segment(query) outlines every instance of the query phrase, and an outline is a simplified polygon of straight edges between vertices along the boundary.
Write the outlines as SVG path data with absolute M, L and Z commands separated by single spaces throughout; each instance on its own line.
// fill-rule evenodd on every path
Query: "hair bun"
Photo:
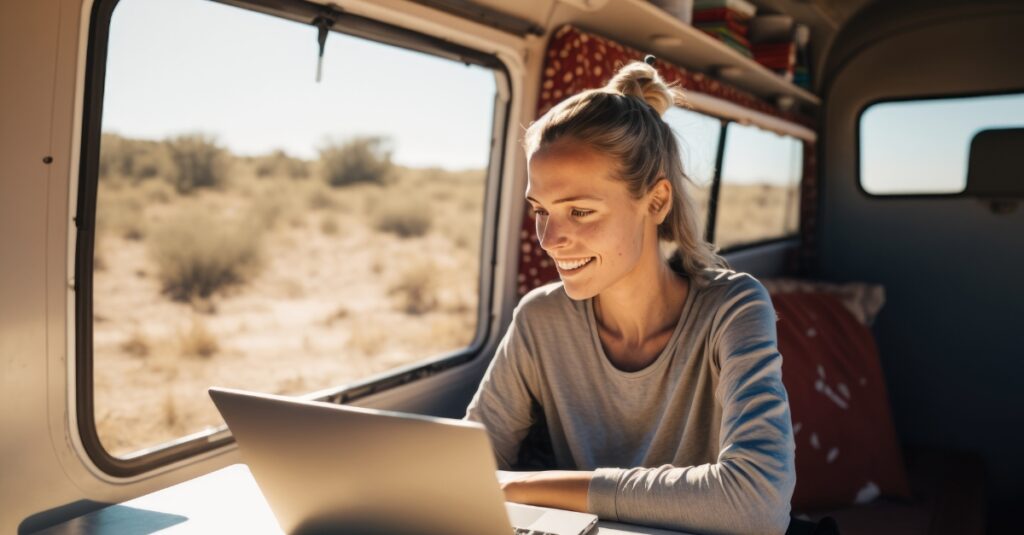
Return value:
M 677 88 L 668 86 L 654 67 L 644 62 L 635 61 L 623 66 L 606 85 L 605 90 L 642 99 L 653 108 L 662 116 L 675 104 L 684 104 L 683 93 Z

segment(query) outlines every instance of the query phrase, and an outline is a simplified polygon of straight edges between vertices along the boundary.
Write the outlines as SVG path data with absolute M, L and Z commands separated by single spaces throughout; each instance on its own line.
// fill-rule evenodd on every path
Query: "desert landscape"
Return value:
M 101 441 L 110 454 L 124 456 L 222 423 L 205 390 L 212 384 L 294 395 L 338 385 L 468 345 L 476 331 L 479 248 L 484 188 L 483 171 L 450 172 L 438 169 L 407 169 L 390 164 L 387 154 L 371 140 L 358 140 L 322 151 L 319 162 L 301 161 L 279 152 L 258 158 L 235 157 L 200 134 L 156 143 L 106 135 L 103 142 L 94 261 L 94 380 L 95 416 Z
M 106 133 L 102 139 L 93 282 L 94 392 L 96 424 L 102 444 L 111 455 L 129 457 L 222 423 L 205 390 L 214 385 L 296 395 L 344 384 L 467 346 L 476 334 L 479 266 L 485 171 L 401 167 L 391 162 L 386 139 L 357 138 L 321 147 L 318 160 L 302 160 L 278 151 L 257 157 L 232 155 L 211 137 L 196 133 L 159 141 L 137 140 Z M 722 186 L 718 234 L 725 246 L 783 233 L 796 225 L 796 189 L 765 185 Z

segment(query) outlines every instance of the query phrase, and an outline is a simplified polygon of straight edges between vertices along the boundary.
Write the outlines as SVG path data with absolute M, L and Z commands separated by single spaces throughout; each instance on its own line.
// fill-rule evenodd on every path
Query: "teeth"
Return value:
M 572 261 L 556 261 L 557 266 L 564 270 L 573 270 L 578 268 L 590 262 L 593 258 L 593 257 L 584 259 Z

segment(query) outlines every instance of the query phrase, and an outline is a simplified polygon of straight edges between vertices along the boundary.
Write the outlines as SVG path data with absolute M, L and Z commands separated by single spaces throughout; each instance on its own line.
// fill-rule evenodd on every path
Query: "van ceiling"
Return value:
M 759 8 L 759 13 L 782 13 L 792 15 L 796 21 L 807 25 L 811 30 L 811 57 L 815 64 L 813 71 L 820 72 L 829 49 L 836 35 L 850 17 L 874 0 L 749 0 Z M 447 11 L 464 14 L 471 13 L 474 5 L 531 23 L 542 30 L 551 30 L 550 25 L 555 8 L 562 4 L 580 9 L 590 5 L 592 10 L 597 10 L 610 1 L 624 1 L 620 0 L 416 0 L 420 3 Z M 816 86 L 814 92 L 818 94 L 818 77 L 814 77 Z

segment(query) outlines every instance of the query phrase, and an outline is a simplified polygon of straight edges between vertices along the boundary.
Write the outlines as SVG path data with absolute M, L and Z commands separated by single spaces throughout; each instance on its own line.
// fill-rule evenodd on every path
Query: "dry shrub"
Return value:
M 433 221 L 429 205 L 411 195 L 393 194 L 385 196 L 377 202 L 372 214 L 374 227 L 377 231 L 393 233 L 403 238 L 422 236 L 430 230 Z
M 104 181 L 117 180 L 124 180 L 135 183 L 159 176 L 167 176 L 171 170 L 171 163 L 163 145 L 159 142 L 126 138 L 113 133 L 105 133 L 101 135 L 100 149 L 99 178 Z
M 176 429 L 180 421 L 180 417 L 172 390 L 169 388 L 165 391 L 162 409 L 162 415 L 165 428 L 170 429 Z
M 186 331 L 179 333 L 179 340 L 181 347 L 181 353 L 186 356 L 194 357 L 209 358 L 216 354 L 219 350 L 219 345 L 215 336 L 208 330 L 203 322 L 197 318 L 193 318 L 191 327 Z
M 146 360 L 146 368 L 147 374 L 158 378 L 164 381 L 173 381 L 177 379 L 181 376 L 181 365 L 177 358 L 172 353 L 166 352 L 161 352 Z
M 176 192 L 166 181 L 158 180 L 150 180 L 142 183 L 137 186 L 139 193 L 144 200 L 151 203 L 164 204 L 168 203 L 176 196 Z
M 194 208 L 181 211 L 156 232 L 149 241 L 150 253 L 158 269 L 158 275 L 163 291 L 173 299 L 187 302 L 197 297 L 204 298 L 229 285 L 243 282 L 254 274 L 259 265 L 259 247 L 263 230 L 259 226 L 234 223 L 216 219 L 203 211 Z
M 469 212 L 469 213 L 454 211 L 454 215 L 447 215 L 442 221 L 442 226 L 438 232 L 452 241 L 454 248 L 473 252 L 478 251 L 482 240 L 482 214 Z
M 324 217 L 321 222 L 320 227 L 321 231 L 325 234 L 330 235 L 335 235 L 339 232 L 339 227 L 336 219 L 332 217 Z
M 307 162 L 298 158 L 292 157 L 282 150 L 278 149 L 267 155 L 255 158 L 255 173 L 258 178 L 277 177 L 296 179 L 302 179 L 306 178 L 310 175 L 309 166 Z
M 266 228 L 273 228 L 283 217 L 291 221 L 294 219 L 294 209 L 289 196 L 286 192 L 278 190 L 272 190 L 262 194 L 254 200 L 250 206 L 248 220 Z
M 321 168 L 326 183 L 334 187 L 339 187 L 361 183 L 385 184 L 391 180 L 394 169 L 387 140 L 380 137 L 356 137 L 344 143 L 329 142 L 323 147 L 319 149 Z
M 426 261 L 419 261 L 405 267 L 400 273 L 398 279 L 389 287 L 389 294 L 396 299 L 399 310 L 412 315 L 418 315 L 433 311 L 438 307 L 437 291 L 438 287 L 436 269 L 432 262 Z
M 308 207 L 315 210 L 323 209 L 336 208 L 338 204 L 331 191 L 322 186 L 313 189 L 309 194 L 308 199 Z
M 216 188 L 227 184 L 230 163 L 230 155 L 216 143 L 215 138 L 201 133 L 193 133 L 179 136 L 165 141 L 164 145 L 173 165 L 168 179 L 179 193 L 189 193 L 198 188 Z
M 374 256 L 370 264 L 370 268 L 371 272 L 375 275 L 379 275 L 384 272 L 384 267 L 385 261 L 379 256 Z
M 350 310 L 346 307 L 342 305 L 337 308 L 336 310 L 323 320 L 323 323 L 328 326 L 333 325 L 337 321 L 344 320 L 350 316 Z
M 143 203 L 135 193 L 134 188 L 115 191 L 105 188 L 101 188 L 98 195 L 96 217 L 96 227 L 100 234 L 114 233 L 126 239 L 133 240 L 140 240 L 146 235 L 146 228 L 143 211 Z
M 148 356 L 150 352 L 150 342 L 146 336 L 141 331 L 135 330 L 120 346 L 123 351 L 134 357 L 140 358 Z

